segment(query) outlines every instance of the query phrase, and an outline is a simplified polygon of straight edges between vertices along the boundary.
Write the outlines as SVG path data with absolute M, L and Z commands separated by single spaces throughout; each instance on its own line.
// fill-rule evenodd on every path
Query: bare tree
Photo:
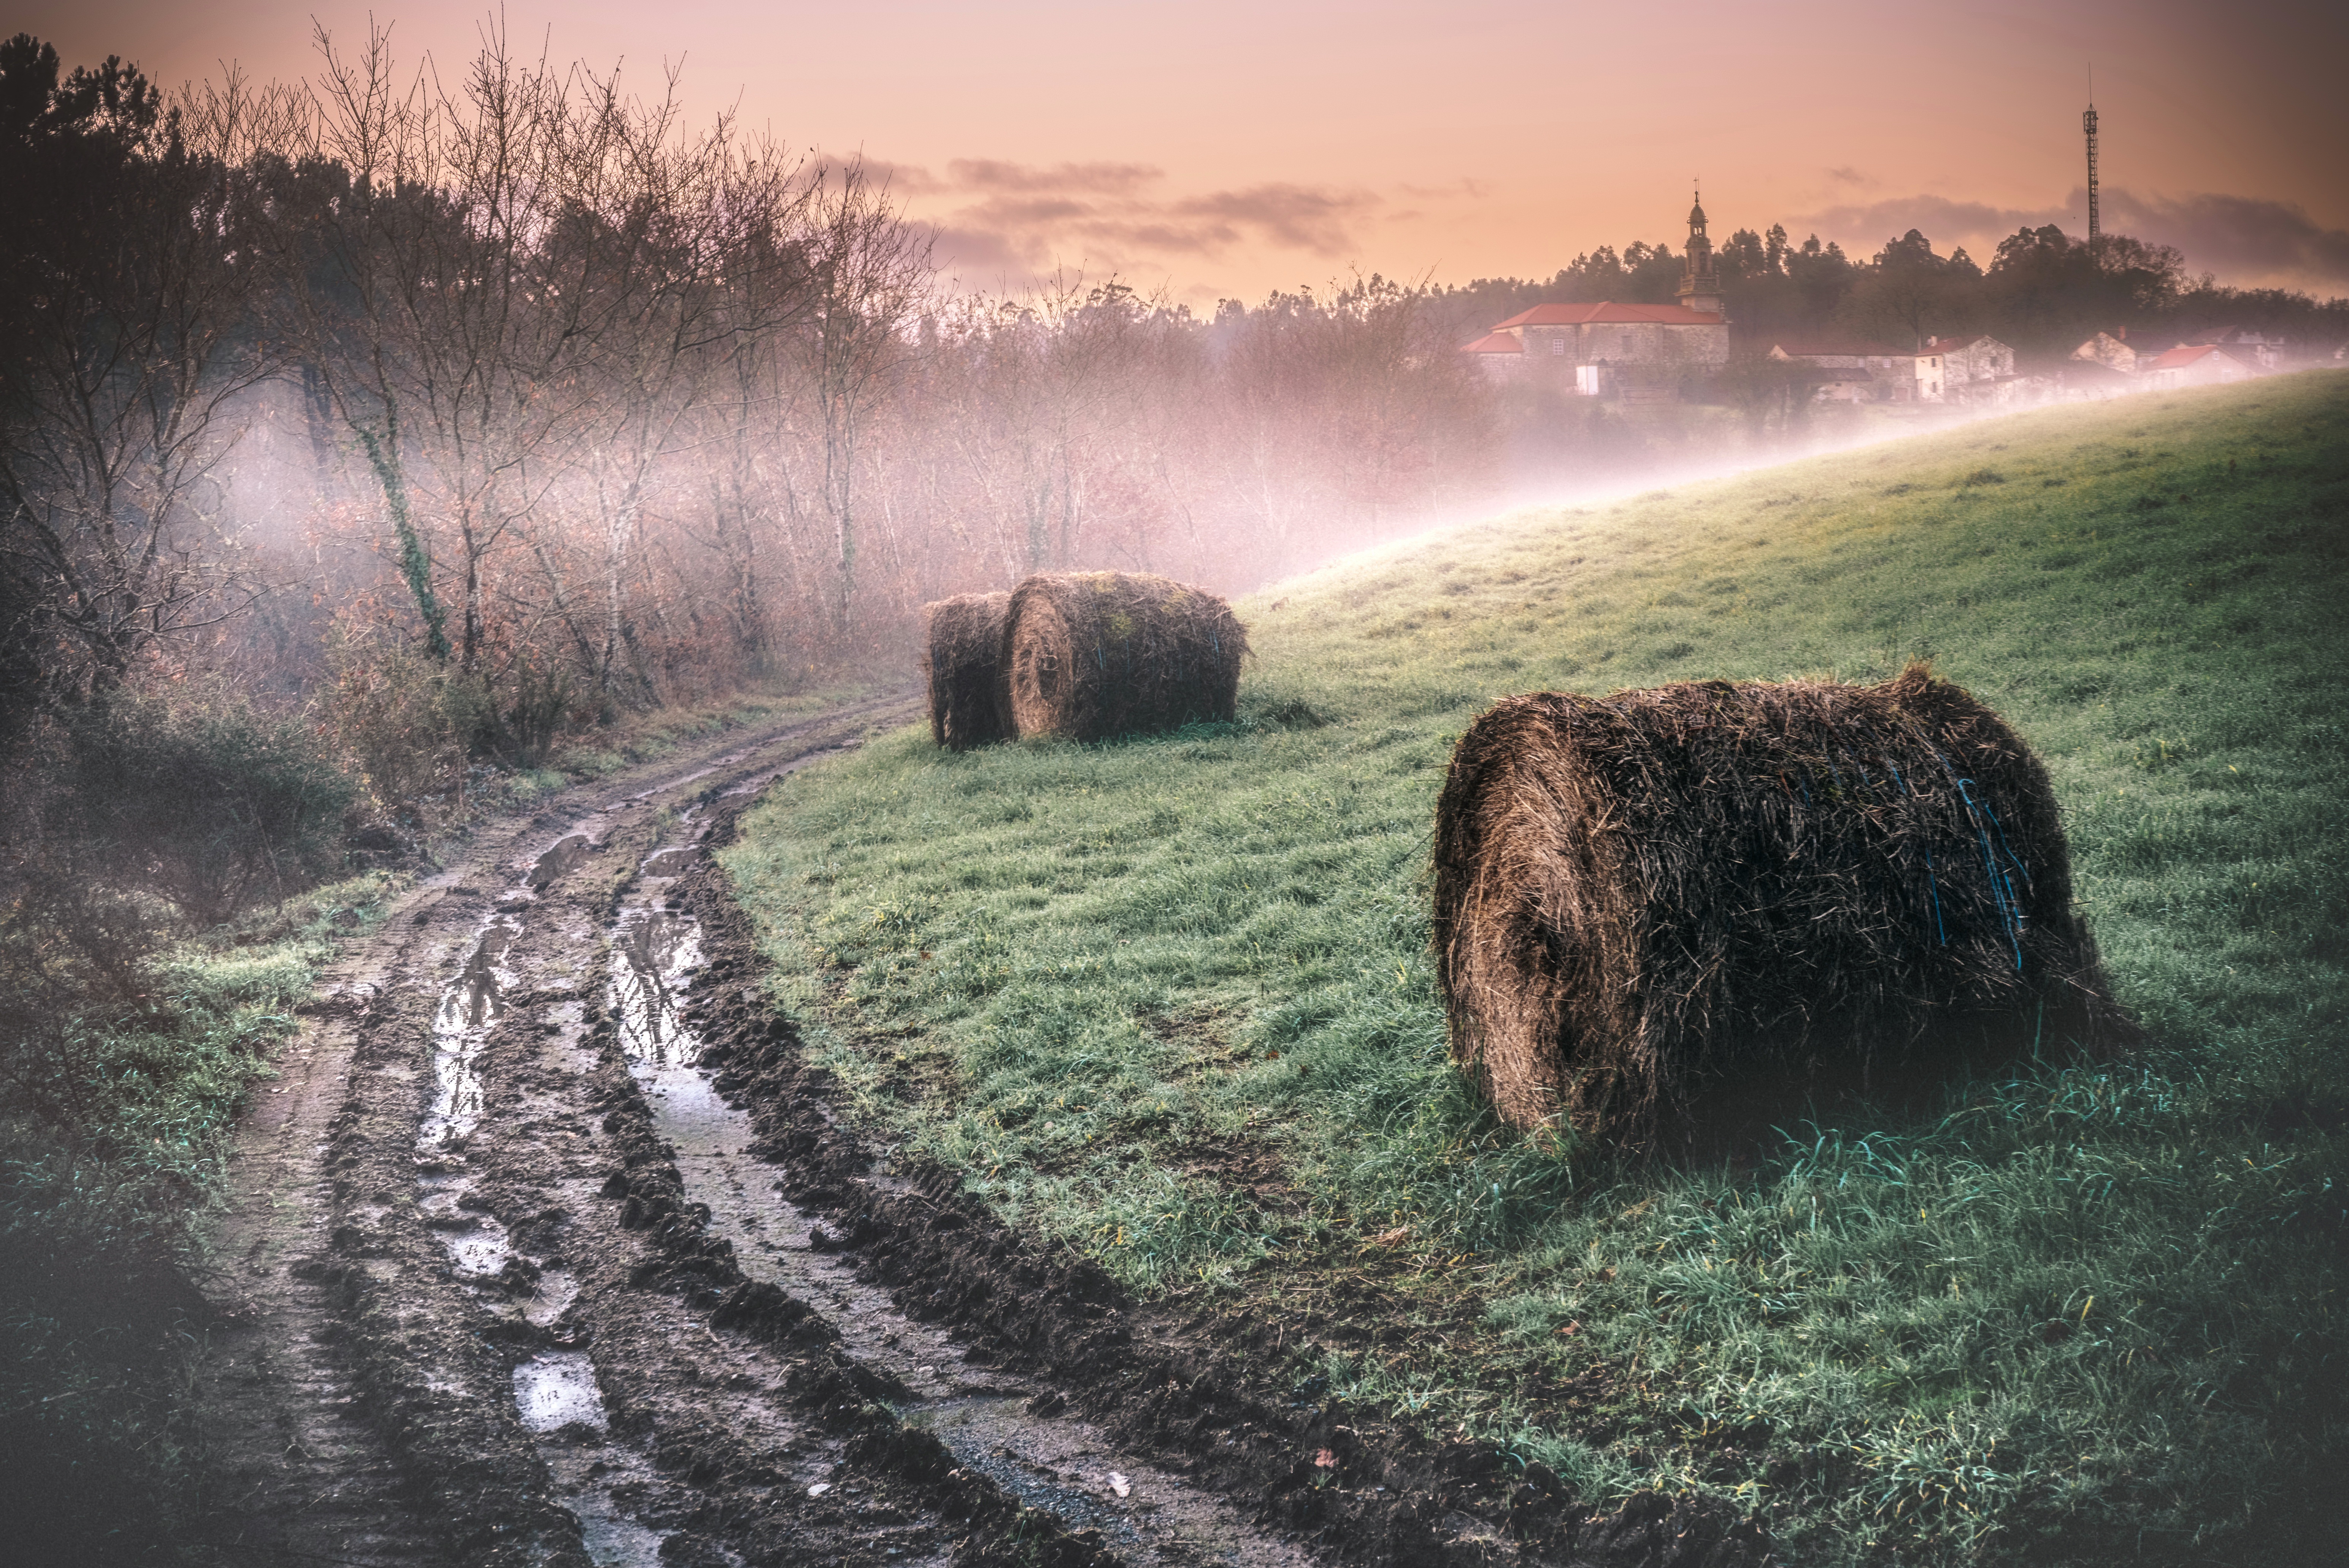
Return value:
M 574 456 L 595 381 L 590 372 L 611 302 L 601 291 L 565 291 L 544 269 L 544 248 L 559 225 L 569 84 L 545 62 L 518 64 L 493 26 L 454 94 L 428 75 L 404 93 L 395 89 L 385 36 L 377 32 L 357 62 L 343 62 L 322 34 L 326 66 L 318 150 L 351 170 L 350 202 L 329 220 L 347 310 L 334 325 L 350 349 L 335 359 L 336 402 L 380 479 L 403 562 L 429 623 L 437 618 L 440 591 L 430 549 L 435 534 L 454 556 L 455 660 L 464 673 L 479 672 L 493 634 L 490 614 L 496 562 Z
M 262 204 L 249 168 L 256 149 L 275 134 L 286 103 L 233 76 L 171 109 L 139 73 L 116 62 L 59 80 L 56 53 L 21 38 L 5 46 L 10 101 L 37 111 L 25 124 L 0 127 L 0 204 L 13 228 L 0 303 L 0 560 L 16 586 L 8 596 L 41 624 L 31 641 L 50 651 L 46 677 L 55 696 L 109 689 L 157 645 L 218 624 L 249 604 L 257 588 L 243 566 L 236 522 L 214 472 L 243 433 L 238 399 L 281 366 L 281 347 L 254 328 L 257 304 L 270 282 L 256 235 Z
M 603 296 L 595 337 L 599 395 L 587 407 L 586 480 L 602 529 L 605 626 L 595 677 L 606 693 L 620 686 L 623 655 L 633 696 L 647 701 L 656 694 L 635 641 L 629 604 L 644 513 L 653 489 L 695 437 L 697 417 L 706 402 L 723 394 L 730 350 L 777 330 L 804 309 L 803 294 L 775 281 L 797 282 L 805 272 L 771 236 L 792 223 L 812 197 L 779 159 L 737 160 L 731 127 L 723 118 L 698 138 L 682 138 L 673 76 L 666 98 L 649 106 L 624 101 L 616 77 L 592 78 L 587 100 L 568 118 L 563 157 L 564 216 L 550 257 L 550 287 Z
M 809 309 L 789 339 L 811 409 L 818 506 L 833 534 L 833 556 L 828 609 L 833 634 L 844 645 L 852 629 L 861 527 L 856 489 L 860 445 L 867 420 L 895 388 L 918 347 L 912 336 L 936 278 L 929 239 L 907 223 L 885 190 L 872 184 L 859 160 L 838 168 L 816 171 L 804 227 Z

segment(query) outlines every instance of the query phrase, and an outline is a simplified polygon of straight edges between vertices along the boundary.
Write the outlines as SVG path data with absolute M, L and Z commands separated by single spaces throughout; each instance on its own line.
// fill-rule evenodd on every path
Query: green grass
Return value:
M 167 951 L 145 967 L 145 997 L 117 1016 L 78 1019 L 51 1055 L 11 1053 L 16 1115 L 0 1119 L 0 1509 L 19 1548 L 42 1560 L 96 1563 L 165 1560 L 197 1479 L 187 1399 L 197 1301 L 181 1271 L 202 1266 L 187 1227 L 217 1191 L 236 1117 L 259 1081 L 274 1075 L 268 1049 L 295 1030 L 294 1011 L 342 938 L 373 929 L 404 880 L 377 872 L 316 890 Z M 54 1109 L 47 1119 L 24 1112 L 27 1088 Z
M 1032 743 L 952 757 L 910 729 L 778 786 L 724 860 L 778 966 L 779 989 L 867 1116 L 1019 1220 L 1081 1246 L 1139 1291 L 1247 1291 L 1358 1255 L 1408 1259 L 1403 1293 L 1433 1315 L 1464 1295 L 1482 1311 L 1475 1335 L 1390 1360 L 1322 1351 L 1333 1388 L 1548 1465 L 1596 1501 L 1644 1486 L 1713 1491 L 1764 1511 L 1793 1562 L 2328 1561 L 2341 1532 L 2319 1488 L 2347 1449 L 2340 1243 L 2349 1222 L 2349 944 L 2341 669 L 2349 666 L 2349 377 L 2316 374 L 2222 389 L 2046 410 L 1583 511 L 1531 511 L 1350 558 L 1238 605 L 1257 647 L 1237 724 L 1096 748 Z M 2064 805 L 2084 910 L 2153 1043 L 2122 1067 L 2085 1068 L 2056 1051 L 2000 1080 L 1956 1083 L 1930 1112 L 1823 1111 L 1735 1166 L 1629 1168 L 1501 1130 L 1449 1068 L 1426 947 L 1427 830 L 1452 740 L 1493 697 L 1526 689 L 1614 690 L 1690 677 L 1885 676 L 1920 655 L 2005 715 L 2045 758 Z M 1616 1390 L 1599 1440 L 1527 1392 L 1597 1368 Z M 1295 1195 L 1235 1189 L 1216 1172 L 1235 1139 L 1277 1147 Z

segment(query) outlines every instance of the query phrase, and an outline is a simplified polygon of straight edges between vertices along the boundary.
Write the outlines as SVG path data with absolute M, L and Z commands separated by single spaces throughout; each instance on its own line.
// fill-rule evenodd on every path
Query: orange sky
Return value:
M 2027 220 L 2085 232 L 2079 115 L 2094 56 L 2107 229 L 2179 244 L 2197 272 L 2349 294 L 2348 5 L 2060 0 L 2033 6 L 1846 0 L 1682 0 L 1671 5 L 1486 4 L 951 5 L 891 0 L 833 7 L 576 0 L 560 7 L 508 5 L 512 36 L 656 85 L 663 60 L 684 60 L 687 98 L 706 114 L 729 104 L 791 144 L 887 164 L 913 214 L 939 226 L 942 253 L 968 284 L 985 287 L 1061 263 L 1200 304 L 1376 270 L 1408 276 L 1547 275 L 1583 249 L 1640 238 L 1680 243 L 1691 176 L 1702 174 L 1714 235 L 1776 221 L 1869 252 L 1911 224 L 1985 261 L 1995 240 Z M 34 0 L 0 24 L 55 41 L 70 65 L 118 52 L 172 84 L 234 60 L 260 77 L 307 74 L 313 13 L 346 39 L 364 35 L 366 6 L 271 0 L 228 5 L 127 0 Z M 469 55 L 487 10 L 475 0 L 378 0 L 404 57 Z

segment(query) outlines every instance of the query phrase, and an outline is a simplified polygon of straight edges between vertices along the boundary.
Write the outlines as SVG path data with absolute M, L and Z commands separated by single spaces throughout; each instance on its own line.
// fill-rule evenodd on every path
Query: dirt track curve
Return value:
M 1129 1301 L 1089 1263 L 1010 1233 L 938 1174 L 901 1168 L 833 1114 L 831 1087 L 762 1001 L 749 931 L 706 853 L 773 779 L 916 716 L 911 698 L 890 696 L 581 789 L 477 836 L 458 865 L 421 884 L 329 975 L 241 1134 L 224 1210 L 211 1230 L 212 1323 L 198 1392 L 212 1480 L 205 1549 L 222 1565 L 1128 1563 L 1565 1563 L 1745 1567 L 1767 1553 L 1751 1525 L 1654 1498 L 1603 1516 L 1575 1507 L 1545 1472 L 1515 1472 L 1488 1451 L 1431 1445 L 1246 1371 L 1247 1326 L 1169 1320 Z

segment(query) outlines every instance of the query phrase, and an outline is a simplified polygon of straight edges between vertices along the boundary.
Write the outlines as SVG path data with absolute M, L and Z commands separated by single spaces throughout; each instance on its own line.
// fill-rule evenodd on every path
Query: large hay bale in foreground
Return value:
M 961 750 L 1012 738 L 1003 654 L 1006 617 L 1011 596 L 1005 592 L 957 595 L 924 606 L 927 625 L 925 664 L 934 739 L 940 746 Z
M 1194 721 L 1229 721 L 1235 715 L 1239 665 L 1247 650 L 1246 633 L 1222 599 L 1154 575 L 1094 573 L 1031 575 L 1011 595 L 1005 639 L 1012 720 L 1019 737 L 1052 735 L 1081 741 L 1171 729 Z
M 1702 1079 L 1907 1049 L 1944 1019 L 2001 1014 L 2096 1045 L 2127 1037 L 2127 1016 L 2108 1001 L 2092 941 L 2072 910 L 2067 850 L 2046 772 L 2011 729 L 1970 695 L 1917 665 L 1884 685 L 1687 683 L 1598 699 L 1552 692 L 1504 699 L 1459 741 L 1436 811 L 1433 934 L 1454 1059 L 1476 1078 L 1503 1119 L 1523 1128 L 1563 1119 L 1583 1133 L 1638 1147 Z

